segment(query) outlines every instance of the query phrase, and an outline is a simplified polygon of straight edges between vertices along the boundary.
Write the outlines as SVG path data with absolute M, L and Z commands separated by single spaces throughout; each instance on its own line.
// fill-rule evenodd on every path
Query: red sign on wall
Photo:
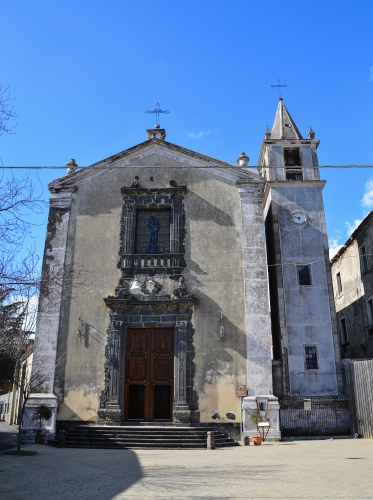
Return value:
M 243 397 L 247 396 L 247 386 L 245 385 L 236 385 L 236 396 L 239 397 Z

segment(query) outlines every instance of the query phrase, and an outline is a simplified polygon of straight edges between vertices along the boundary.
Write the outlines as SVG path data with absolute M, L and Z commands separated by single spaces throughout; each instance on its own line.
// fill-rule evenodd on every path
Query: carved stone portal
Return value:
M 186 187 L 177 185 L 174 181 L 170 181 L 170 187 L 149 189 L 140 187 L 136 180 L 130 187 L 121 187 L 124 201 L 121 219 L 120 250 L 120 260 L 118 266 L 123 271 L 114 295 L 103 299 L 110 310 L 110 321 L 107 331 L 104 371 L 105 375 L 104 388 L 100 397 L 99 417 L 102 421 L 116 423 L 123 419 L 124 401 L 124 390 L 125 356 L 127 328 L 174 327 L 174 390 L 173 403 L 174 419 L 180 421 L 190 421 L 190 408 L 187 400 L 188 374 L 187 336 L 191 329 L 191 318 L 196 298 L 188 293 L 181 271 L 185 264 L 184 258 L 185 218 L 183 199 Z M 178 279 L 178 286 L 173 289 L 172 295 L 158 295 L 163 286 L 153 277 L 157 274 L 167 275 L 172 280 Z M 139 274 L 145 274 L 147 278 L 141 286 L 141 292 L 135 295 L 128 292 L 128 282 Z M 130 369 L 138 372 L 141 379 L 141 367 L 134 364 Z M 162 346 L 162 336 L 157 341 Z

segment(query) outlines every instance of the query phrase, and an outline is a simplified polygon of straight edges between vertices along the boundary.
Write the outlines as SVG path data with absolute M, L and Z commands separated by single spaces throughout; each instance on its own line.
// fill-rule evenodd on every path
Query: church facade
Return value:
M 71 277 L 81 268 L 85 274 L 84 285 L 76 287 L 73 279 L 64 281 L 62 288 L 41 295 L 35 342 L 34 363 L 49 372 L 42 393 L 30 399 L 28 413 L 40 399 L 53 408 L 54 418 L 49 430 L 80 422 L 119 425 L 125 422 L 169 422 L 173 424 L 201 424 L 214 422 L 227 428 L 237 427 L 243 409 L 243 435 L 256 433 L 248 415 L 258 411 L 258 397 L 266 402 L 272 437 L 280 436 L 279 410 L 281 402 L 316 397 L 324 401 L 337 400 L 342 394 L 341 364 L 336 324 L 322 193 L 325 182 L 320 180 L 317 159 L 318 142 L 312 129 L 304 140 L 280 98 L 272 132 L 267 129 L 256 171 L 248 167 L 248 157 L 242 152 L 235 165 L 182 148 L 166 141 L 166 132 L 158 126 L 148 131 L 146 141 L 79 171 L 73 159 L 68 165 L 68 174 L 50 183 L 51 200 L 43 267 L 44 276 L 63 268 Z M 236 386 L 243 386 L 245 393 L 242 399 L 236 395 Z

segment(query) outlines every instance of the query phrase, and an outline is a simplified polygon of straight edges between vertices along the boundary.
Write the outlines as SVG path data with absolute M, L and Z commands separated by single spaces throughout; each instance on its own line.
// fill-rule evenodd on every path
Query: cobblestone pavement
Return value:
M 37 450 L 37 455 L 26 457 L 0 456 L 0 499 L 5 500 L 43 500 L 88 499 L 92 500 L 149 499 L 257 499 L 373 499 L 373 440 L 334 440 L 267 443 L 259 447 L 253 446 L 214 450 L 116 450 L 60 449 L 34 445 L 27 448 Z

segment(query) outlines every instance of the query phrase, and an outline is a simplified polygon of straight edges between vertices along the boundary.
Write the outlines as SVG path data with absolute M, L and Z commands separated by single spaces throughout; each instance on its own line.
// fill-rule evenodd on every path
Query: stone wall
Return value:
M 74 299 L 62 301 L 57 352 L 66 353 L 63 379 L 55 387 L 59 402 L 57 419 L 73 421 L 97 421 L 100 395 L 104 387 L 105 348 L 109 323 L 109 310 L 102 299 L 113 295 L 121 277 L 117 264 L 120 244 L 122 200 L 121 186 L 131 186 L 135 178 L 142 188 L 169 188 L 171 179 L 178 185 L 187 185 L 184 198 L 185 216 L 185 266 L 182 271 L 187 289 L 197 298 L 188 335 L 188 353 L 192 353 L 190 367 L 189 405 L 192 411 L 198 410 L 200 422 L 213 422 L 212 415 L 218 412 L 222 415 L 232 412 L 239 415 L 239 399 L 235 395 L 235 384 L 247 384 L 246 340 L 242 248 L 242 228 L 240 200 L 233 176 L 225 174 L 214 175 L 209 171 L 193 168 L 170 168 L 177 162 L 158 155 L 135 160 L 135 165 L 157 165 L 150 168 L 127 167 L 109 171 L 101 171 L 89 179 L 79 183 L 74 193 L 70 216 L 66 256 L 67 265 L 73 267 L 81 262 L 87 273 L 87 287 L 75 291 Z M 165 293 L 171 293 L 177 282 L 163 274 L 141 272 L 133 277 L 143 282 L 150 277 L 162 283 Z M 225 331 L 224 341 L 219 336 L 222 311 Z M 76 336 L 79 314 L 83 322 L 82 335 Z M 125 313 L 121 321 L 126 322 L 129 315 Z M 131 284 L 129 280 L 123 284 L 128 289 Z

